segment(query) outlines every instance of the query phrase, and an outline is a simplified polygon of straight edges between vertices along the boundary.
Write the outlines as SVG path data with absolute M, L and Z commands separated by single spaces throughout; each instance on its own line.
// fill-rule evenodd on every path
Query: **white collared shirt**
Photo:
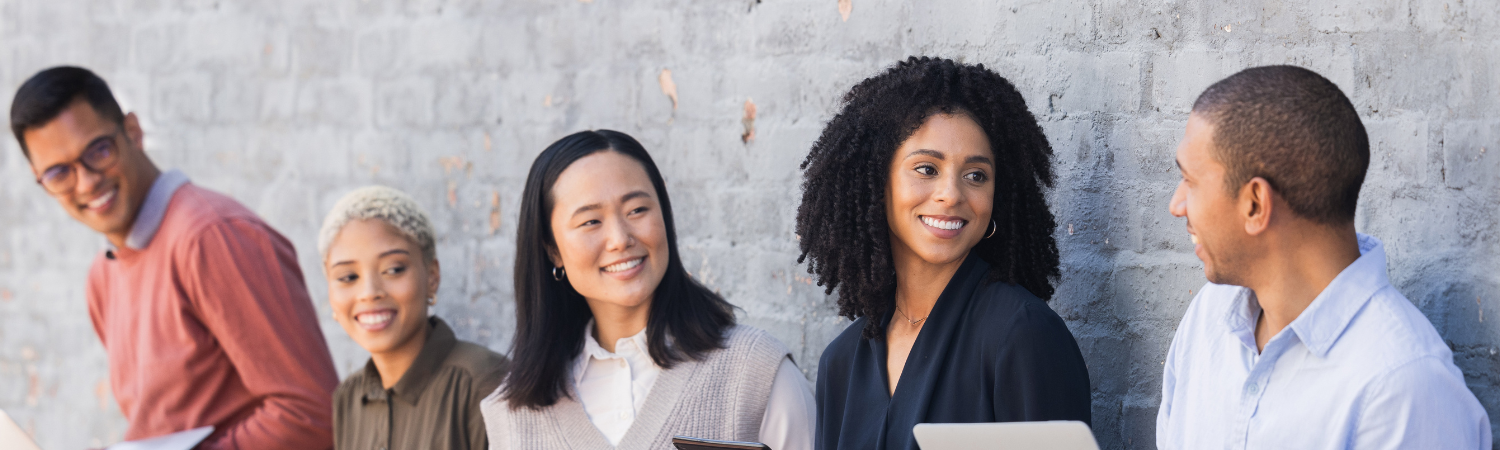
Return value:
M 590 420 L 612 445 L 618 445 L 634 421 L 662 370 L 649 355 L 645 330 L 626 338 L 617 339 L 614 353 L 603 349 L 593 336 L 594 323 L 592 319 L 585 328 L 584 348 L 575 362 L 572 374 L 578 396 Z M 812 446 L 816 404 L 808 381 L 790 359 L 783 359 L 773 383 L 759 433 L 761 442 L 777 450 L 810 450 Z
M 1207 284 L 1192 302 L 1177 330 L 1164 364 L 1162 400 L 1157 419 L 1157 446 L 1163 449 L 1491 449 L 1490 420 L 1453 362 L 1452 353 L 1426 317 L 1388 282 L 1384 249 L 1379 239 L 1361 234 L 1357 237 L 1362 256 L 1340 273 L 1291 324 L 1269 340 L 1262 351 L 1258 351 L 1254 331 L 1261 310 L 1253 291 L 1239 286 Z

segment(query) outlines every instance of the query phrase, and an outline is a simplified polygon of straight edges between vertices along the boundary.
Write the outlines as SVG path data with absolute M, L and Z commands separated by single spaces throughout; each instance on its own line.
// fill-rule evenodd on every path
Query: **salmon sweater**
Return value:
M 291 243 L 243 206 L 228 197 L 187 183 L 173 193 L 156 233 L 142 249 L 125 247 L 102 252 L 94 261 L 88 277 L 87 302 L 95 330 L 107 352 L 112 392 L 129 424 L 124 436 L 129 441 L 210 425 L 217 428 L 199 449 L 331 449 L 331 395 L 338 381 Z

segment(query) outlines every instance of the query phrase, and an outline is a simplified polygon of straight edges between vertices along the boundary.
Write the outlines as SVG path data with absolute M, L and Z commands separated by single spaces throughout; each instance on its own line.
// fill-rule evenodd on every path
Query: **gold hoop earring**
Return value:
M 436 302 L 435 297 L 429 297 L 428 302 L 429 305 L 431 306 L 435 306 Z
M 991 229 L 989 233 L 983 239 L 988 239 L 992 237 L 998 229 L 997 223 L 992 219 L 991 222 Z
M 555 281 L 562 281 L 566 276 L 565 268 L 561 267 L 554 267 L 552 270 L 552 275 Z

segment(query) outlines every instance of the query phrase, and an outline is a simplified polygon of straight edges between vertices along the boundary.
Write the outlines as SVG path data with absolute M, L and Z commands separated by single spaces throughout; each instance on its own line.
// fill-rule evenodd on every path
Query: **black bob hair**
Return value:
M 854 86 L 843 99 L 843 109 L 830 120 L 800 167 L 804 170 L 803 195 L 795 223 L 801 252 L 798 263 L 808 260 L 808 270 L 829 295 L 838 288 L 839 315 L 852 319 L 869 318 L 862 337 L 875 340 L 883 336 L 882 318 L 893 309 L 895 281 L 884 196 L 894 151 L 934 114 L 963 114 L 974 120 L 986 134 L 995 157 L 994 236 L 980 241 L 972 250 L 990 264 L 989 280 L 1017 284 L 1046 301 L 1055 292 L 1051 281 L 1059 276 L 1059 255 L 1053 234 L 1057 224 L 1048 207 L 1043 190 L 1053 184 L 1052 151 L 1036 119 L 1027 109 L 1023 98 L 1010 82 L 982 66 L 929 57 L 912 57 Z
M 30 159 L 29 148 L 23 135 L 29 129 L 42 126 L 56 118 L 65 109 L 80 98 L 87 102 L 100 117 L 119 126 L 123 124 L 124 114 L 105 81 L 87 69 L 70 66 L 60 66 L 44 70 L 34 75 L 21 85 L 14 97 L 10 113 L 10 126 L 25 156 Z
M 634 138 L 615 130 L 581 131 L 554 142 L 533 161 L 524 189 L 518 226 L 514 275 L 517 327 L 511 351 L 512 364 L 501 394 L 513 410 L 522 407 L 541 409 L 555 404 L 567 391 L 570 363 L 583 349 L 585 327 L 593 314 L 584 300 L 565 277 L 561 282 L 553 278 L 548 249 L 556 244 L 551 230 L 552 188 L 563 171 L 579 159 L 599 152 L 614 151 L 640 162 L 651 182 L 659 200 L 668 246 L 666 273 L 654 293 L 646 329 L 649 353 L 656 364 L 666 369 L 687 359 L 700 360 L 709 352 L 723 347 L 724 335 L 735 323 L 732 305 L 693 279 L 683 267 L 679 254 L 671 205 L 662 176 L 647 151 Z

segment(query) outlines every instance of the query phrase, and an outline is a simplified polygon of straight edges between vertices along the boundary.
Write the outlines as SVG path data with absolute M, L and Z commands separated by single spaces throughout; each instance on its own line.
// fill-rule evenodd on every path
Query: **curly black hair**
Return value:
M 1059 276 L 1059 252 L 1053 235 L 1056 225 L 1042 190 L 1053 185 L 1052 149 L 1035 117 L 1029 112 L 1019 91 L 1007 80 L 981 65 L 971 65 L 940 58 L 913 57 L 855 85 L 843 99 L 843 109 L 830 120 L 800 167 L 804 170 L 803 195 L 795 223 L 801 251 L 798 262 L 808 261 L 808 270 L 829 295 L 838 288 L 839 315 L 852 319 L 869 318 L 862 334 L 866 339 L 883 336 L 880 319 L 894 307 L 895 281 L 884 196 L 894 151 L 934 114 L 964 114 L 973 119 L 986 133 L 996 160 L 993 217 L 997 228 L 993 237 L 981 240 L 972 250 L 990 264 L 989 280 L 1018 284 L 1045 301 L 1055 293 L 1052 281 Z

